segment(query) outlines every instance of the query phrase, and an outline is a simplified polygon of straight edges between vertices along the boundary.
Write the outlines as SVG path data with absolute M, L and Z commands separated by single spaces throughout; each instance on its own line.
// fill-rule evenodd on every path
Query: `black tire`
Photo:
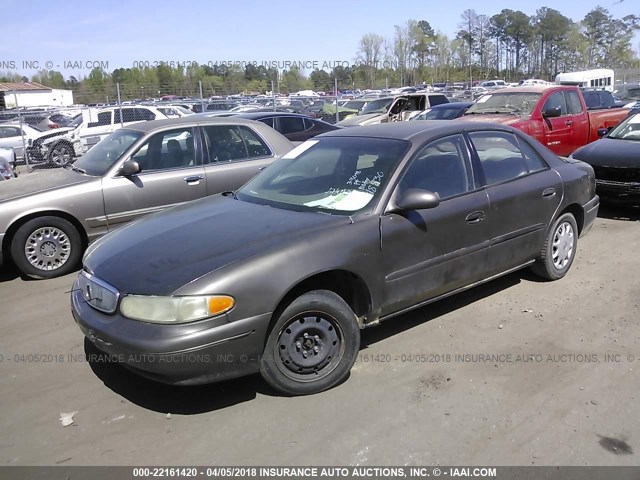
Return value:
M 261 361 L 260 370 L 263 377 L 273 388 L 290 395 L 305 395 L 324 391 L 340 383 L 347 377 L 359 351 L 360 345 L 360 332 L 355 314 L 342 298 L 333 292 L 325 290 L 317 290 L 303 294 L 286 307 L 279 316 L 268 336 Z
M 572 264 L 576 254 L 578 238 L 578 230 L 576 220 L 572 214 L 567 213 L 560 216 L 553 224 L 547 235 L 544 245 L 536 262 L 531 269 L 537 275 L 547 280 L 557 280 L 565 276 Z
M 83 247 L 80 234 L 70 222 L 59 217 L 49 216 L 43 216 L 28 221 L 19 228 L 13 237 L 11 243 L 11 255 L 16 266 L 23 274 L 35 278 L 52 278 L 68 274 L 77 267 L 81 259 Z
M 56 144 L 52 147 L 50 152 L 48 156 L 48 162 L 51 166 L 58 167 L 63 167 L 71 163 L 72 163 L 75 154 L 74 150 L 72 146 L 65 142 L 61 142 Z

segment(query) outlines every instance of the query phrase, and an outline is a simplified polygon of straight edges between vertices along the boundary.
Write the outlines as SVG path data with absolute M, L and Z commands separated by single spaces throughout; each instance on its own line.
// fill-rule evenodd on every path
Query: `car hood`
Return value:
M 66 187 L 91 181 L 97 178 L 84 175 L 70 169 L 52 169 L 50 170 L 42 170 L 27 174 L 21 175 L 10 183 L 4 184 L 0 192 L 0 202 L 12 200 L 39 193 L 61 189 Z
M 74 131 L 74 128 L 66 127 L 62 127 L 51 130 L 44 131 L 37 135 L 32 138 L 34 141 L 39 139 L 39 141 L 51 138 L 55 138 L 61 136 L 69 134 Z
M 310 235 L 326 234 L 332 227 L 350 224 L 348 217 L 307 212 L 295 212 L 237 200 L 218 194 L 155 214 L 123 227 L 97 241 L 88 249 L 84 259 L 84 267 L 122 292 L 150 295 L 170 295 L 181 287 L 202 276 L 238 261 L 264 254 L 275 249 L 286 250 L 288 245 Z
M 640 168 L 640 141 L 603 138 L 580 148 L 573 153 L 572 156 L 593 166 L 608 167 L 631 167 Z
M 505 125 L 511 125 L 518 122 L 522 120 L 521 118 L 515 115 L 509 114 L 491 114 L 487 113 L 485 114 L 466 114 L 458 118 L 458 120 L 474 122 L 486 122 L 497 123 Z
M 381 119 L 385 115 L 377 113 L 368 114 L 358 115 L 346 118 L 339 122 L 335 125 L 342 126 L 356 126 L 374 124 L 381 123 Z

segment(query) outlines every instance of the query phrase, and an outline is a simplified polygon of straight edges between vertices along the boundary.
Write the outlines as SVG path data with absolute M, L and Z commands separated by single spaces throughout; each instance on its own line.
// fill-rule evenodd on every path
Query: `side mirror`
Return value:
M 391 212 L 401 212 L 415 210 L 431 209 L 437 207 L 440 202 L 440 198 L 437 193 L 420 189 L 409 189 L 400 194 L 399 198 L 397 199 L 395 208 L 391 209 Z
M 138 162 L 131 160 L 126 160 L 123 164 L 120 170 L 120 174 L 124 176 L 128 176 L 136 174 L 140 172 L 141 170 L 140 166 L 139 166 Z
M 599 128 L 598 127 L 597 132 L 598 137 L 602 138 L 603 137 L 609 132 L 609 129 L 607 128 Z
M 556 106 L 558 107 L 548 107 L 543 110 L 542 115 L 543 117 L 548 118 L 560 117 L 562 112 L 561 111 L 561 106 Z

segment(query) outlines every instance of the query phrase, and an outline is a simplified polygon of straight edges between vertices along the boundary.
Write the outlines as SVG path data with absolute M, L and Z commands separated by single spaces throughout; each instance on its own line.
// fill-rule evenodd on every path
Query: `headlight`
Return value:
M 123 316 L 131 319 L 154 323 L 174 324 L 191 322 L 222 314 L 232 309 L 235 304 L 233 297 L 224 295 L 206 296 L 150 296 L 128 295 L 121 300 L 120 311 Z

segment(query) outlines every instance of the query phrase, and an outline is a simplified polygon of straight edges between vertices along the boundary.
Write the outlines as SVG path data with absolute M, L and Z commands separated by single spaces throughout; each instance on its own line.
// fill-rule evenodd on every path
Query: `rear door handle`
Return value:
M 556 190 L 553 188 L 548 188 L 543 191 L 542 196 L 545 198 L 551 198 L 555 196 L 556 194 Z
M 569 120 L 568 119 L 565 123 L 566 126 L 571 126 L 573 125 L 573 121 Z
M 472 224 L 481 222 L 484 219 L 485 213 L 481 211 L 477 211 L 471 213 L 467 215 L 466 219 L 466 222 Z
M 191 184 L 197 183 L 204 178 L 203 175 L 192 175 L 194 176 L 185 177 L 184 180 L 186 183 Z

